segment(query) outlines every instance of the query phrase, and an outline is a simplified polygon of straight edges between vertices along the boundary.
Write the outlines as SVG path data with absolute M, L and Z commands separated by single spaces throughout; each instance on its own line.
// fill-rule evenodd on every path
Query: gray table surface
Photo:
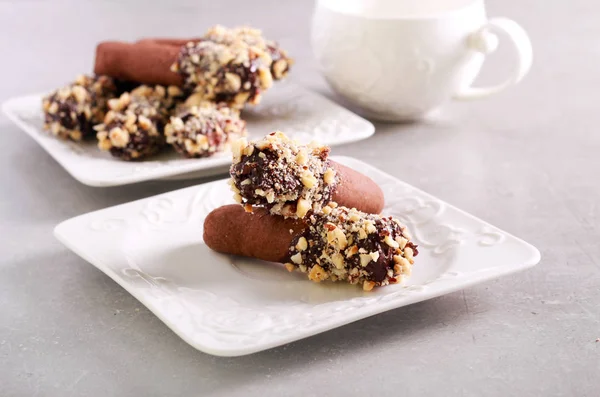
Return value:
M 0 115 L 3 152 L 0 158 L 0 396 L 173 396 L 180 395 L 283 396 L 391 395 L 506 396 L 596 396 L 600 385 L 600 230 L 599 226 L 600 122 L 600 50 L 599 6 L 590 0 L 489 1 L 489 14 L 514 18 L 529 31 L 536 51 L 532 72 L 520 86 L 487 101 L 449 104 L 437 121 L 408 125 L 376 124 L 377 132 L 369 141 L 336 148 L 335 153 L 361 158 L 538 246 L 543 256 L 537 268 L 429 301 L 398 309 L 292 344 L 241 358 L 218 358 L 195 351 L 113 281 L 57 242 L 52 235 L 54 225 L 72 216 L 202 182 L 152 182 L 117 188 L 90 188 L 75 181 L 31 139 Z M 336 99 L 326 86 L 311 55 L 308 32 L 312 3 L 307 1 L 179 1 L 172 4 L 136 1 L 73 2 L 21 1 L 0 1 L 0 99 L 53 88 L 90 69 L 96 41 L 161 35 L 192 36 L 217 22 L 230 25 L 247 22 L 263 28 L 297 58 L 294 80 Z M 512 60 L 502 48 L 487 64 L 482 82 L 500 78 Z

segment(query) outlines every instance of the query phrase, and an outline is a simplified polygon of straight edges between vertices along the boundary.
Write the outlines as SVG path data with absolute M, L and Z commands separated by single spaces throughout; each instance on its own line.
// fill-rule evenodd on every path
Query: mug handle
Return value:
M 498 38 L 492 33 L 504 33 L 512 43 L 517 56 L 517 64 L 510 77 L 500 84 L 488 87 L 474 87 L 470 86 L 462 89 L 459 93 L 455 94 L 454 98 L 460 100 L 469 100 L 485 98 L 502 91 L 510 86 L 520 82 L 528 72 L 531 66 L 533 56 L 531 42 L 527 33 L 522 27 L 512 20 L 505 18 L 492 18 L 483 27 L 469 36 L 468 43 L 470 48 L 485 55 L 489 54 L 495 50 L 498 43 Z

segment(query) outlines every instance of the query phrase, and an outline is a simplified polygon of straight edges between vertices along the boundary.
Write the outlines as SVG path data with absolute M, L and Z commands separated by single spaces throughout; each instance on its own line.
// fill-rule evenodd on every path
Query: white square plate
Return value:
M 386 197 L 385 214 L 400 218 L 409 226 L 420 250 L 407 285 L 392 285 L 365 292 L 359 287 L 341 283 L 314 283 L 307 280 L 305 275 L 287 272 L 283 266 L 254 260 L 215 253 L 202 242 L 203 220 L 213 208 L 233 202 L 228 186 L 223 180 L 184 189 L 90 213 L 65 221 L 56 227 L 55 234 L 61 242 L 109 276 L 145 305 L 182 338 L 194 347 L 207 353 L 223 356 L 243 355 L 267 349 L 329 330 L 372 315 L 465 288 L 474 284 L 531 267 L 539 261 L 540 255 L 535 247 L 368 165 L 352 158 L 336 157 L 337 161 L 364 172 L 381 185 Z
M 128 162 L 113 158 L 109 153 L 100 151 L 97 147 L 95 139 L 80 143 L 58 140 L 42 130 L 43 116 L 41 105 L 43 94 L 39 94 L 10 99 L 3 104 L 3 110 L 8 117 L 37 142 L 79 182 L 92 186 L 115 186 L 155 179 L 177 176 L 185 178 L 202 177 L 226 172 L 231 162 L 231 153 L 220 153 L 209 158 L 187 159 L 170 150 L 144 161 Z M 330 146 L 334 146 L 369 138 L 374 132 L 374 127 L 371 123 L 320 95 L 291 83 L 282 82 L 277 84 L 265 95 L 261 104 L 244 112 L 242 117 L 246 120 L 250 139 L 261 137 L 275 130 L 282 130 L 289 136 L 307 143 L 313 139 Z

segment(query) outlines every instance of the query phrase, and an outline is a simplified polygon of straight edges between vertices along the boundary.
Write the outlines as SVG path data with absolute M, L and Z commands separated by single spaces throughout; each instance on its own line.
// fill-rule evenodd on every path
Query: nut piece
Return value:
M 336 173 L 335 172 L 332 168 L 328 168 L 325 172 L 323 176 L 324 178 L 324 182 L 328 185 L 330 185 L 334 183 L 335 181 L 335 177 Z
M 311 281 L 318 282 L 322 281 L 327 279 L 328 277 L 327 273 L 325 271 L 320 265 L 316 264 L 311 269 L 308 275 L 308 277 Z
M 308 156 L 305 150 L 303 149 L 301 149 L 296 156 L 295 160 L 299 165 L 303 165 L 307 163 L 308 159 Z
M 396 237 L 396 242 L 400 243 L 399 244 L 399 248 L 403 250 L 408 242 L 408 240 L 406 238 L 402 237 L 398 236 L 400 237 Z
M 138 123 L 141 128 L 145 130 L 149 130 L 152 126 L 152 123 L 150 119 L 142 115 L 141 114 L 138 118 Z
M 242 85 L 240 76 L 236 74 L 228 72 L 226 73 L 225 74 L 225 79 L 228 86 L 228 89 L 232 91 L 233 92 L 239 91 Z
M 77 85 L 72 88 L 72 92 L 75 98 L 78 103 L 82 103 L 87 100 L 88 94 L 85 88 L 81 86 Z
M 390 235 L 386 235 L 384 239 L 384 242 L 389 246 L 392 248 L 399 248 L 399 244 L 395 241 L 394 241 Z
M 368 234 L 372 234 L 377 232 L 377 230 L 375 226 L 372 222 L 367 220 L 368 221 L 365 221 L 366 230 Z
M 243 150 L 243 154 L 247 156 L 251 156 L 254 151 L 254 147 L 253 145 L 249 145 L 244 149 Z
M 183 95 L 183 91 L 178 87 L 172 85 L 167 87 L 167 92 L 169 96 L 174 97 L 182 96 Z
M 371 281 L 365 281 L 363 284 L 363 290 L 367 292 L 372 290 L 374 288 L 375 284 L 375 282 Z
M 311 203 L 304 199 L 299 199 L 297 203 L 296 215 L 300 218 L 304 218 L 308 212 L 311 208 Z
M 393 257 L 394 263 L 395 263 L 401 266 L 402 270 L 402 272 L 404 272 L 408 271 L 411 267 L 411 263 L 405 258 L 399 255 L 394 255 Z
M 339 228 L 335 226 L 330 230 L 327 233 L 327 240 L 330 244 L 336 241 L 339 248 L 341 250 L 345 249 L 347 245 L 347 239 L 343 231 Z
M 82 139 L 82 135 L 81 131 L 75 130 L 71 130 L 70 133 L 69 132 L 71 138 L 76 141 L 80 141 Z
M 129 141 L 129 133 L 120 128 L 117 127 L 112 129 L 109 133 L 109 137 L 111 142 L 113 146 L 121 148 L 125 147 Z
M 76 78 L 75 80 L 75 84 L 81 85 L 85 85 L 87 77 L 87 76 L 83 74 L 79 74 Z
M 283 77 L 286 70 L 288 66 L 287 61 L 283 59 L 280 59 L 275 62 L 272 66 L 272 68 L 273 74 L 276 79 L 280 79 Z
M 236 94 L 234 98 L 234 100 L 235 104 L 240 105 L 241 105 L 245 104 L 250 96 L 250 93 L 248 92 L 241 92 L 237 94 Z
M 360 217 L 356 212 L 355 214 L 354 212 L 350 214 L 348 219 L 352 222 L 358 222 L 360 221 Z
M 240 139 L 233 141 L 231 145 L 231 148 L 233 156 L 233 161 L 234 163 L 238 163 L 241 159 L 243 150 L 248 146 L 248 141 L 244 138 L 240 138 Z
M 300 252 L 299 252 L 289 258 L 293 261 L 291 262 L 293 262 L 297 264 L 302 264 L 302 256 Z
M 290 263 L 287 263 L 284 265 L 286 269 L 290 272 L 293 272 L 295 270 L 295 266 L 294 265 Z
M 331 256 L 331 259 L 335 267 L 340 270 L 344 268 L 344 258 L 341 253 L 336 253 Z
M 349 248 L 346 252 L 346 257 L 349 258 L 358 253 L 358 247 L 357 245 L 353 245 L 353 246 Z
M 52 102 L 52 104 L 48 106 L 48 107 L 47 111 L 51 114 L 55 114 L 58 110 L 59 109 L 59 105 L 55 102 Z
M 301 178 L 301 180 L 304 186 L 310 189 L 316 185 L 318 181 L 312 173 L 311 171 L 306 170 L 302 173 Z
M 296 249 L 300 250 L 298 251 L 303 251 L 307 249 L 308 248 L 308 244 L 307 241 L 305 237 L 300 237 L 296 245 Z
M 272 75 L 269 69 L 263 68 L 259 68 L 258 71 L 258 75 L 261 87 L 264 89 L 271 87 L 273 82 Z
M 269 191 L 265 196 L 267 200 L 268 203 L 273 203 L 275 199 L 275 195 L 274 191 Z
M 362 267 L 366 267 L 371 261 L 373 259 L 370 254 L 360 254 L 360 262 Z
M 127 92 L 123 94 L 117 99 L 118 103 L 118 106 L 117 104 L 118 109 L 113 109 L 116 110 L 122 110 L 126 108 L 131 102 L 131 95 Z
M 359 239 L 362 240 L 366 239 L 368 235 L 367 234 L 365 230 L 361 228 L 358 232 Z
M 108 151 L 113 146 L 108 138 L 108 133 L 104 131 L 102 132 L 98 132 L 97 135 L 98 142 L 98 146 L 101 150 Z

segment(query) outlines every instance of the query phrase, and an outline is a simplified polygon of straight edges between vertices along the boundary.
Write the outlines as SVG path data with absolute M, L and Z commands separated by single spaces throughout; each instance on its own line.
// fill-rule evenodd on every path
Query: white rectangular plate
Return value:
M 277 346 L 329 330 L 372 315 L 451 292 L 494 278 L 531 267 L 539 261 L 540 255 L 535 247 L 368 165 L 352 158 L 338 156 L 335 160 L 363 172 L 380 184 L 386 196 L 385 214 L 398 217 L 408 225 L 419 248 L 412 275 L 404 286 L 392 285 L 365 292 L 359 287 L 341 283 L 313 283 L 300 273 L 289 273 L 280 265 L 215 253 L 202 242 L 203 220 L 212 209 L 233 202 L 225 180 L 196 186 L 82 215 L 59 224 L 54 231 L 57 238 L 73 251 L 105 273 L 145 305 L 182 338 L 197 349 L 214 355 L 233 356 L 248 354 Z
M 56 139 L 42 130 L 43 116 L 41 105 L 43 94 L 39 94 L 10 99 L 3 104 L 2 109 L 8 117 L 36 141 L 68 172 L 81 183 L 92 186 L 114 186 L 174 176 L 185 177 L 202 177 L 226 172 L 231 162 L 231 153 L 220 153 L 208 158 L 194 159 L 185 159 L 170 149 L 145 161 L 131 162 L 123 161 L 112 157 L 109 153 L 100 151 L 97 147 L 95 140 L 78 143 Z M 331 146 L 352 142 L 368 138 L 374 133 L 374 127 L 371 123 L 320 95 L 291 83 L 282 82 L 277 84 L 265 94 L 261 104 L 244 112 L 242 117 L 246 120 L 250 139 L 261 137 L 276 130 L 283 130 L 287 135 L 306 143 L 312 140 Z

